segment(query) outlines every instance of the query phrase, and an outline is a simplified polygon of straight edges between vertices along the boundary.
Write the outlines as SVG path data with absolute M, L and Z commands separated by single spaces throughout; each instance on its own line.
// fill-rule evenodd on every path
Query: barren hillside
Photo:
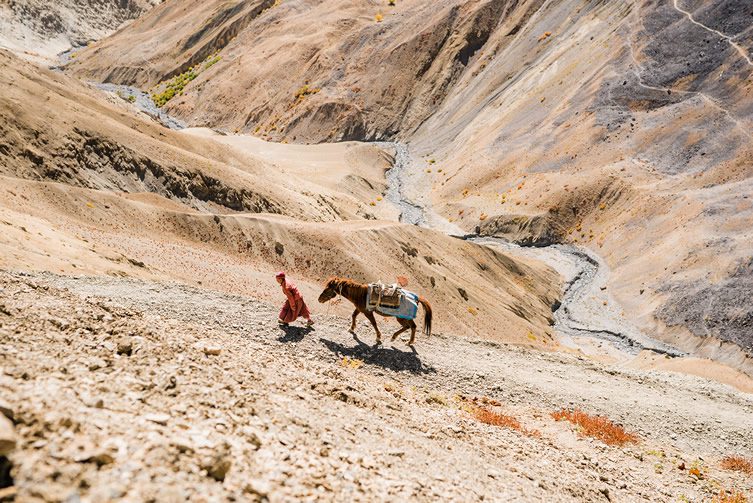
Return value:
M 41 71 L 6 54 L 0 54 L 6 93 L 0 99 L 3 189 L 0 202 L 7 216 L 2 267 L 179 279 L 237 293 L 280 294 L 270 279 L 274 271 L 285 267 L 302 282 L 308 296 L 316 295 L 324 279 L 334 274 L 361 280 L 393 280 L 398 273 L 410 276 L 412 287 L 432 297 L 438 315 L 437 330 L 469 335 L 481 331 L 494 339 L 554 347 L 554 335 L 549 326 L 559 283 L 551 271 L 540 264 L 529 264 L 437 232 L 374 218 L 396 218 L 398 211 L 383 199 L 386 154 L 373 146 L 353 143 L 329 147 L 296 147 L 288 153 L 298 162 L 291 164 L 278 147 L 252 143 L 259 153 L 256 157 L 241 143 L 234 148 L 204 132 L 173 132 L 137 117 L 122 99 L 110 104 L 100 93 L 59 74 Z
M 315 331 L 293 326 L 284 331 L 269 323 L 277 307 L 242 296 L 222 294 L 179 284 L 101 277 L 1 273 L 0 292 L 0 388 L 7 403 L 0 406 L 16 419 L 21 440 L 13 459 L 18 501 L 200 501 L 204 500 L 271 501 L 309 500 L 516 501 L 711 501 L 715 496 L 753 492 L 753 480 L 743 473 L 721 469 L 722 459 L 731 454 L 752 457 L 753 400 L 747 395 L 699 378 L 605 366 L 570 355 L 541 353 L 453 335 L 434 337 L 411 350 L 402 343 L 373 348 L 369 326 L 363 323 L 352 337 L 344 317 L 321 316 Z M 641 440 L 618 447 L 582 435 L 567 421 L 554 421 L 550 413 L 575 406 L 612 418 Z M 478 407 L 520 421 L 517 428 L 482 423 L 474 414 Z
M 446 0 L 202 0 L 26 1 L 0 4 L 0 502 L 176 501 L 634 501 L 747 503 L 753 493 L 753 172 L 753 9 L 743 0 Z M 342 298 L 318 304 L 325 280 L 334 274 L 366 282 L 407 277 L 409 287 L 433 305 L 432 335 L 390 340 L 396 320 L 378 317 L 384 345 L 364 318 L 349 332 L 353 305 Z M 314 328 L 275 323 L 284 296 L 273 278 L 279 269 L 294 278 L 313 313 Z
M 276 140 L 298 142 L 400 138 L 411 145 L 417 177 L 408 194 L 464 230 L 505 237 L 524 244 L 576 243 L 585 245 L 605 257 L 614 272 L 609 287 L 629 315 L 646 331 L 689 352 L 721 359 L 750 371 L 751 325 L 750 281 L 753 153 L 751 149 L 753 21 L 748 3 L 735 0 L 696 2 L 685 0 L 627 2 L 573 1 L 456 1 L 436 3 L 408 0 L 389 6 L 381 2 L 321 1 L 245 2 L 231 9 L 220 2 L 185 2 L 183 11 L 163 5 L 118 34 L 90 47 L 69 69 L 81 77 L 143 86 L 159 95 L 183 73 L 198 73 L 164 107 L 193 125 L 206 124 Z M 156 38 L 152 34 L 170 25 L 170 38 Z

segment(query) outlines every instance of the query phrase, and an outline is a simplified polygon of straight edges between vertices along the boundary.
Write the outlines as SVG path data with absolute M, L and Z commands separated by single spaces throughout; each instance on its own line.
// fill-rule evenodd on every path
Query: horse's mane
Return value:
M 327 281 L 328 284 L 335 284 L 338 286 L 342 285 L 345 286 L 366 286 L 352 279 L 347 278 L 343 278 L 336 276 L 331 276 Z
M 347 289 L 355 293 L 365 295 L 368 285 L 360 283 L 351 279 L 334 276 L 329 278 L 327 282 L 327 286 L 334 289 Z

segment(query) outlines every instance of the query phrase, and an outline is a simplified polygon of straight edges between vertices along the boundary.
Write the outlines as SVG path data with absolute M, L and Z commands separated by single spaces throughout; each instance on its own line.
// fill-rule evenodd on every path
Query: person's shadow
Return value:
M 278 328 L 283 332 L 281 336 L 277 339 L 279 343 L 280 342 L 286 343 L 299 342 L 303 340 L 306 335 L 314 330 L 313 327 L 289 326 L 291 325 L 285 326 L 278 325 Z
M 423 365 L 417 352 L 414 347 L 410 347 L 410 351 L 402 351 L 394 347 L 386 348 L 382 346 L 371 346 L 360 340 L 356 334 L 352 334 L 357 346 L 350 347 L 337 342 L 322 338 L 319 339 L 330 351 L 340 356 L 360 359 L 365 363 L 378 366 L 395 371 L 408 371 L 415 374 L 435 373 L 436 369 Z

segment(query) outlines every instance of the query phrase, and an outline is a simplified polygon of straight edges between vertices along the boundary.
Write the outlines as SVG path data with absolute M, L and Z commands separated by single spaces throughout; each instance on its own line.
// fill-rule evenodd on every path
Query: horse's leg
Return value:
M 377 339 L 376 344 L 379 345 L 381 344 L 381 334 L 377 326 L 376 320 L 372 311 L 367 311 L 363 313 L 371 323 L 374 328 L 376 332 L 376 337 Z
M 400 318 L 396 318 L 402 327 L 402 328 L 394 333 L 391 339 L 393 341 L 402 333 L 408 329 L 409 327 L 408 321 Z
M 355 332 L 356 323 L 356 319 L 359 313 L 359 309 L 355 309 L 352 315 L 352 322 L 350 330 L 351 334 Z
M 417 327 L 416 323 L 412 320 L 410 320 L 411 335 L 410 339 L 408 343 L 409 346 L 413 346 L 414 344 L 416 331 Z

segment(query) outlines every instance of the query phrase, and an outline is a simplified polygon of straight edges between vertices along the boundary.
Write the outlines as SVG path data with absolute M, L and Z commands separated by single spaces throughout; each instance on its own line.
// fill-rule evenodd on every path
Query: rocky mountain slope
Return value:
M 401 138 L 409 143 L 419 165 L 414 196 L 466 231 L 506 237 L 525 244 L 582 243 L 604 256 L 614 272 L 609 287 L 626 310 L 648 332 L 687 351 L 724 360 L 752 371 L 750 281 L 753 153 L 751 149 L 753 21 L 748 3 L 737 0 L 611 2 L 486 0 L 433 3 L 404 0 L 391 7 L 381 2 L 335 1 L 242 2 L 231 8 L 220 2 L 185 2 L 183 11 L 164 4 L 118 34 L 92 46 L 69 69 L 79 77 L 143 86 L 159 94 L 185 72 L 196 73 L 164 107 L 191 124 L 216 126 L 276 140 L 299 142 Z M 158 39 L 152 35 L 169 23 L 171 37 Z
M 641 501 L 746 502 L 753 491 L 752 309 L 750 92 L 753 13 L 742 0 L 643 0 L 631 3 L 596 0 L 327 0 L 172 0 L 164 2 L 33 1 L 1 4 L 0 70 L 0 501 L 450 501 Z M 341 300 L 319 305 L 315 300 L 329 275 L 390 281 L 400 274 L 434 306 L 433 336 L 375 346 L 373 330 L 364 320 L 349 334 L 351 304 Z M 283 296 L 271 276 L 282 268 L 295 279 L 315 316 L 314 330 L 274 322 Z M 109 34 L 88 47 L 56 57 L 60 49 Z M 385 336 L 398 328 L 394 320 L 378 320 Z
M 0 171 L 3 181 L 0 203 L 5 212 L 2 267 L 178 279 L 234 292 L 279 297 L 279 290 L 270 279 L 277 269 L 289 269 L 309 297 L 318 294 L 326 277 L 338 275 L 362 281 L 391 280 L 400 273 L 410 277 L 411 287 L 431 298 L 437 315 L 436 330 L 462 334 L 485 333 L 490 338 L 544 347 L 556 345 L 551 327 L 551 309 L 558 295 L 559 283 L 552 271 L 538 263 L 518 259 L 432 231 L 388 221 L 397 217 L 395 208 L 384 200 L 384 170 L 390 165 L 381 149 L 357 143 L 326 147 L 293 147 L 293 163 L 274 147 L 255 156 L 241 146 L 226 145 L 205 132 L 174 132 L 136 115 L 125 100 L 106 101 L 102 94 L 63 75 L 38 69 L 0 52 L 0 85 L 6 90 L 0 97 Z
M 108 35 L 125 23 L 136 18 L 162 0 L 69 0 L 52 2 L 43 0 L 10 0 L 0 4 L 0 47 L 18 52 L 27 59 L 45 63 L 54 62 L 57 55 L 70 49 L 82 47 L 90 42 Z
M 206 499 L 250 501 L 409 499 L 419 501 L 541 501 L 709 501 L 714 497 L 753 491 L 750 477 L 720 468 L 722 458 L 734 454 L 752 456 L 753 401 L 750 396 L 698 378 L 603 366 L 574 356 L 539 353 L 485 341 L 447 336 L 433 337 L 412 350 L 402 344 L 372 348 L 370 328 L 362 323 L 353 337 L 347 331 L 348 318 L 320 317 L 316 331 L 294 326 L 282 331 L 273 322 L 277 307 L 245 297 L 221 294 L 182 285 L 99 277 L 0 274 L 0 389 L 20 437 L 13 455 L 14 489 L 19 501 L 103 500 L 178 501 Z M 639 443 L 617 448 L 580 436 L 571 424 L 554 420 L 549 413 L 573 406 L 608 416 L 639 436 Z M 483 424 L 472 416 L 474 397 L 487 408 L 517 418 L 523 430 Z

